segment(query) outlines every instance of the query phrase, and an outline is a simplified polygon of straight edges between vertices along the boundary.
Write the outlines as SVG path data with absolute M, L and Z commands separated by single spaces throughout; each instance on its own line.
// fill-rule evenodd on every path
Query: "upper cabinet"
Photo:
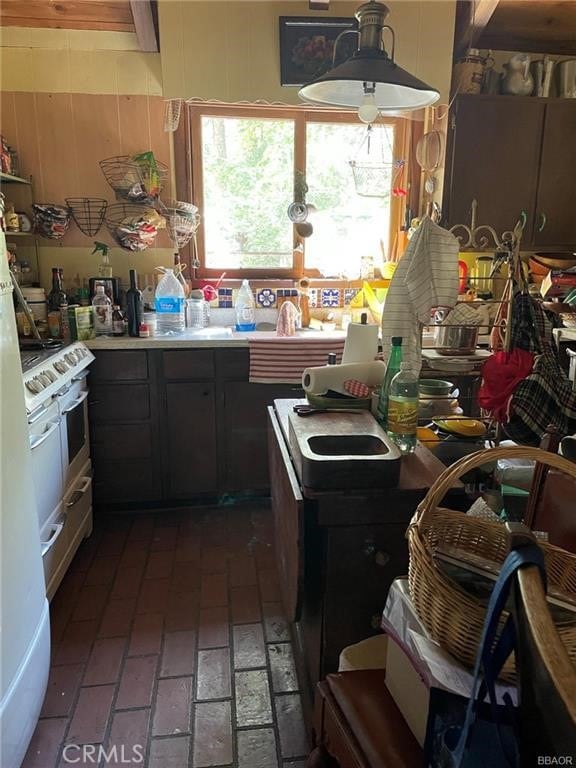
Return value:
M 459 223 L 469 223 L 472 199 L 478 200 L 478 223 L 492 225 L 500 236 L 505 230 L 511 230 L 523 211 L 527 218 L 522 244 L 523 248 L 565 249 L 576 246 L 576 217 L 571 209 L 576 183 L 576 101 L 502 96 L 473 96 L 461 95 L 455 100 L 450 117 L 445 186 L 443 205 L 445 225 L 449 227 Z

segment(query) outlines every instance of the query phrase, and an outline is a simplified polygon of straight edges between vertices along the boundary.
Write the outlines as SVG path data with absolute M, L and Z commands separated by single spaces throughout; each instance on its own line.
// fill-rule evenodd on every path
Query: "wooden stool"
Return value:
M 307 768 L 414 768 L 422 764 L 422 752 L 385 685 L 385 670 L 358 670 L 327 675 L 325 680 L 318 684 L 315 704 L 316 748 L 309 757 Z

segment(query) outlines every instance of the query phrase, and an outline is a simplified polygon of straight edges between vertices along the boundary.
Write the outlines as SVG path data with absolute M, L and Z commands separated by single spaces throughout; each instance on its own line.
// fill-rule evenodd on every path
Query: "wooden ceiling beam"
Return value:
M 454 43 L 454 58 L 464 55 L 467 49 L 476 46 L 481 35 L 493 16 L 501 0 L 457 0 L 456 19 Z
M 130 4 L 136 33 L 139 46 L 141 51 L 146 52 L 158 52 L 159 48 L 157 30 L 154 22 L 154 18 L 151 0 L 130 0 Z
M 0 25 L 43 28 L 82 29 L 134 32 L 134 27 L 128 0 L 58 0 L 58 2 L 49 2 L 45 0 L 1 0 L 1 7 Z

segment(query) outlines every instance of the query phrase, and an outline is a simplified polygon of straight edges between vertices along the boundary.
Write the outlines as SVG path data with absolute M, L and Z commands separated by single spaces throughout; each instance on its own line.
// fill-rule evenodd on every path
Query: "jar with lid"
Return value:
M 209 326 L 209 305 L 205 300 L 202 290 L 192 290 L 189 297 L 186 301 L 186 327 L 193 329 L 201 329 Z

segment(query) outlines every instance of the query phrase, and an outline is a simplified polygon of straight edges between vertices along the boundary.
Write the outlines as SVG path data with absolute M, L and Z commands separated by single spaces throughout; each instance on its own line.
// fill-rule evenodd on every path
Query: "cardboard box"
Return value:
M 68 308 L 68 315 L 70 330 L 71 341 L 83 341 L 95 337 L 94 313 L 92 306 L 79 306 L 75 305 Z
M 388 689 L 406 722 L 419 744 L 423 746 L 425 740 L 429 705 L 429 689 L 410 659 L 398 643 L 393 638 L 389 636 L 387 647 L 386 672 L 385 682 Z

